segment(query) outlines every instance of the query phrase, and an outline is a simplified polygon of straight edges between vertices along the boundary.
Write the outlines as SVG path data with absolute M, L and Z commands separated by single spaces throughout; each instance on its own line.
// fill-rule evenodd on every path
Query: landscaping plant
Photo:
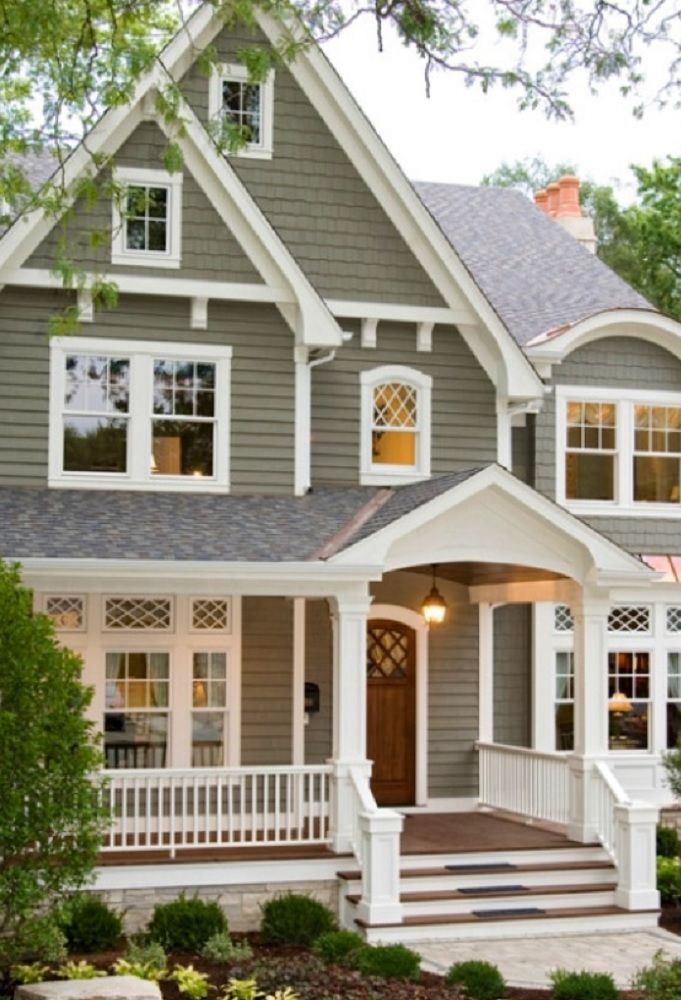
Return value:
M 93 722 L 85 717 L 93 693 L 81 683 L 81 662 L 78 656 L 56 643 L 52 624 L 46 616 L 33 613 L 32 594 L 21 585 L 18 568 L 0 562 L 0 760 L 12 763 L 0 769 L 0 977 L 6 978 L 11 966 L 32 959 L 51 961 L 61 942 L 51 918 L 66 894 L 82 887 L 90 878 L 97 856 L 106 815 L 101 796 L 94 794 L 92 776 L 102 764 Z
M 325 962 L 331 964 L 340 964 L 351 961 L 353 953 L 364 946 L 363 938 L 358 933 L 348 930 L 329 931 L 319 936 L 313 944 L 313 951 Z
M 449 968 L 445 978 L 447 984 L 458 988 L 471 1000 L 498 1000 L 506 996 L 507 990 L 506 982 L 498 969 L 494 964 L 481 960 L 470 960 L 456 963 Z
M 133 940 L 129 942 L 125 958 L 131 963 L 145 964 L 161 969 L 165 970 L 167 963 L 167 956 L 162 946 L 157 942 L 153 941 L 149 942 Z
M 654 957 L 652 965 L 642 968 L 634 978 L 632 985 L 635 990 L 640 991 L 646 1000 L 678 1000 L 681 995 L 681 959 L 667 959 L 662 952 L 658 951 Z
M 177 983 L 179 991 L 190 1000 L 204 1000 L 211 988 L 206 974 L 194 969 L 193 965 L 186 966 L 176 965 L 169 978 Z
M 117 976 L 134 976 L 138 978 L 154 982 L 158 982 L 165 977 L 165 967 L 159 967 L 150 962 L 131 961 L 125 958 L 120 958 L 112 965 L 112 973 Z
M 678 832 L 675 828 L 662 825 L 658 825 L 656 833 L 656 853 L 658 857 L 673 858 L 677 857 L 681 852 L 681 843 Z
M 336 921 L 331 911 L 318 901 L 307 895 L 289 893 L 269 900 L 262 906 L 263 918 L 261 924 L 261 932 L 264 940 L 270 944 L 289 944 L 303 946 L 311 946 L 315 940 L 325 933 L 336 929 Z
M 86 894 L 80 894 L 71 898 L 64 907 L 60 921 L 70 951 L 90 953 L 105 951 L 115 948 L 119 943 L 123 933 L 122 915 L 111 908 L 97 896 Z
M 147 928 L 147 937 L 151 940 L 157 942 L 168 952 L 178 951 L 198 954 L 209 939 L 214 935 L 220 933 L 227 933 L 228 927 L 224 914 L 217 902 L 206 902 L 196 897 L 186 898 L 183 893 L 179 898 L 168 903 L 156 905 Z
M 679 904 L 681 900 L 681 858 L 658 857 L 656 861 L 657 881 L 657 887 L 660 893 L 662 901 Z
M 403 945 L 397 944 L 371 946 L 365 944 L 362 948 L 355 952 L 353 958 L 353 965 L 364 975 L 390 979 L 411 980 L 417 980 L 420 974 L 420 955 Z
M 72 980 L 89 980 L 102 977 L 106 977 L 106 972 L 100 971 L 93 965 L 83 960 L 78 962 L 69 961 L 60 966 L 57 970 L 57 975 L 63 979 Z
M 618 1000 L 618 991 L 612 976 L 604 973 L 593 973 L 585 971 L 573 972 L 561 969 L 557 969 L 549 975 L 552 983 L 552 994 L 553 1000 Z
M 259 1000 L 264 997 L 263 991 L 259 990 L 257 982 L 255 978 L 241 979 L 232 978 L 224 988 L 222 1000 Z
M 33 984 L 43 982 L 50 972 L 49 966 L 36 962 L 28 964 L 19 964 L 12 967 L 11 972 L 11 977 L 16 983 L 23 984 Z
M 252 950 L 247 942 L 240 944 L 235 944 L 226 932 L 218 932 L 208 939 L 200 951 L 200 955 L 209 961 L 223 963 L 241 961 L 252 958 Z

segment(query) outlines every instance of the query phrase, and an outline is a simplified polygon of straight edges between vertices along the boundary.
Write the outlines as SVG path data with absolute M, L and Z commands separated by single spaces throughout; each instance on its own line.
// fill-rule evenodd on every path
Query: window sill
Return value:
M 179 269 L 181 266 L 181 258 L 176 256 L 164 255 L 155 256 L 150 253 L 112 253 L 111 260 L 112 265 L 121 266 L 132 266 L 155 267 L 171 269 Z
M 126 478 L 114 478 L 75 476 L 71 478 L 59 478 L 49 477 L 48 482 L 49 489 L 79 489 L 125 491 L 167 492 L 228 494 L 230 490 L 228 483 L 222 483 L 211 480 L 203 482 L 194 477 L 186 477 L 192 481 L 170 477 L 164 480 L 142 481 L 133 481 Z
M 270 148 L 250 148 L 246 147 L 227 154 L 229 158 L 236 158 L 262 160 L 271 160 L 273 156 L 273 150 Z
M 373 471 L 360 474 L 360 485 L 377 486 L 389 486 L 406 485 L 424 481 L 430 478 L 430 474 L 418 471 L 410 472 L 378 472 Z
M 604 516 L 646 518 L 664 518 L 672 520 L 681 519 L 681 503 L 660 504 L 656 503 L 631 505 L 619 505 L 607 501 L 599 502 L 577 502 L 559 501 L 569 512 L 579 516 Z

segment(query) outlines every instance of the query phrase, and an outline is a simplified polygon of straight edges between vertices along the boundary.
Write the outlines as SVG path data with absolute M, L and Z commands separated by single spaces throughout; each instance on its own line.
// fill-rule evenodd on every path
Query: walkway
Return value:
M 422 942 L 409 945 L 422 954 L 424 970 L 442 974 L 455 962 L 470 959 L 480 959 L 496 963 L 509 985 L 528 988 L 540 988 L 549 985 L 549 975 L 555 968 L 611 973 L 620 988 L 628 987 L 634 974 L 643 966 L 650 964 L 656 952 L 661 950 L 670 958 L 681 958 L 681 938 L 664 930 L 655 930 L 607 934 L 542 936 L 541 940 L 520 938 L 485 941 Z

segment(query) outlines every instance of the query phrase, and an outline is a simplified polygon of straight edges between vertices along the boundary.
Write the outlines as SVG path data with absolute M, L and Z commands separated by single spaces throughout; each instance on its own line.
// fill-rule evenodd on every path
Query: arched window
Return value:
M 428 477 L 430 473 L 430 410 L 431 378 L 413 369 L 400 366 L 385 366 L 361 373 L 362 422 L 360 477 L 363 484 L 394 483 L 407 482 Z

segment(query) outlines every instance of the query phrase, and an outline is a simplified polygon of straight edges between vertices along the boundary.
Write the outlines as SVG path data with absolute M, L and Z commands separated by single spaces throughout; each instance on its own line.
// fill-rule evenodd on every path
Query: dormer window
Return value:
M 366 484 L 396 484 L 427 478 L 430 474 L 430 399 L 432 379 L 416 370 L 400 366 L 386 366 L 361 373 L 361 415 L 362 429 L 361 452 L 361 483 Z
M 118 167 L 114 171 L 114 179 L 121 189 L 120 198 L 114 199 L 113 210 L 112 263 L 121 265 L 138 265 L 158 267 L 179 268 L 181 264 L 181 223 L 182 173 L 172 174 L 161 170 Z
M 270 71 L 263 82 L 250 82 L 246 67 L 238 64 L 226 64 L 216 68 L 211 76 L 209 94 L 209 119 L 214 120 L 222 116 L 238 127 L 245 142 L 233 155 L 244 157 L 267 159 L 272 157 L 274 70 Z

